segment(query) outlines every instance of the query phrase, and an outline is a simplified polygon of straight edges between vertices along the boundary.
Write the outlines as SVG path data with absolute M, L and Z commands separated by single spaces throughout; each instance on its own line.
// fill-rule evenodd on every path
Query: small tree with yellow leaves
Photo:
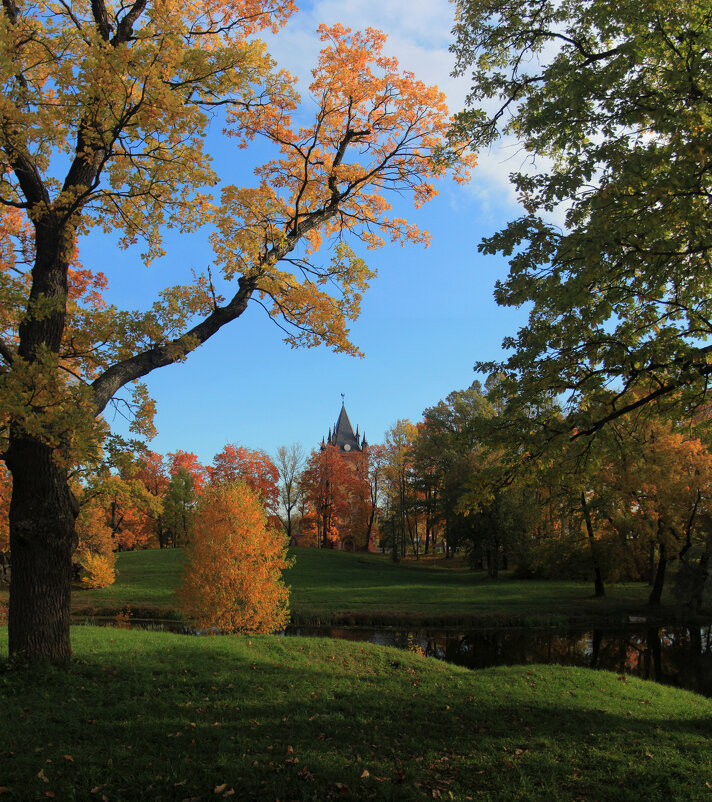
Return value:
M 105 510 L 95 498 L 83 506 L 77 520 L 77 531 L 79 538 L 79 543 L 77 551 L 77 558 L 84 571 L 81 581 L 85 587 L 94 588 L 100 588 L 112 584 L 115 580 L 115 572 L 114 568 L 117 556 L 114 552 L 114 541 Z

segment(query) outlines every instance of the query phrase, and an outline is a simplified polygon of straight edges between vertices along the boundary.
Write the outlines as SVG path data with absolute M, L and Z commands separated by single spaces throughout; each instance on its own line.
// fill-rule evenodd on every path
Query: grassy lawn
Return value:
M 324 800 L 341 798 L 391 800 L 444 799 L 539 800 L 709 800 L 712 783 L 712 758 L 709 746 L 712 701 L 691 693 L 593 670 L 536 666 L 470 671 L 402 651 L 350 642 L 268 636 L 206 638 L 77 626 L 73 630 L 75 658 L 70 671 L 46 668 L 25 672 L 0 663 L 4 723 L 0 749 L 0 799 L 85 800 Z M 0 649 L 5 650 L 6 634 L 0 631 Z
M 182 567 L 183 553 L 180 549 L 163 549 L 120 553 L 117 562 L 117 575 L 115 583 L 103 589 L 93 590 L 78 588 L 72 591 L 72 608 L 75 613 L 84 612 L 88 614 L 95 612 L 112 614 L 127 604 L 131 606 L 133 613 L 139 617 L 143 612 L 149 616 L 170 618 L 177 616 L 175 595 L 174 591 L 179 579 Z
M 647 586 L 639 583 L 627 583 L 609 587 L 606 599 L 594 599 L 592 584 L 572 581 L 531 581 L 502 578 L 493 581 L 481 572 L 472 572 L 460 563 L 447 568 L 449 561 L 392 563 L 386 556 L 303 549 L 293 549 L 295 564 L 285 577 L 291 588 L 291 608 L 294 621 L 300 623 L 457 625 L 471 623 L 507 624 L 589 622 L 625 618 L 626 614 L 646 615 Z M 119 554 L 117 582 L 101 590 L 75 589 L 72 603 L 75 614 L 112 614 L 128 603 L 135 616 L 176 617 L 174 589 L 179 579 L 182 555 L 181 550 L 154 550 Z M 661 614 L 674 618 L 675 610 L 668 606 Z
M 481 572 L 474 572 L 463 566 L 446 568 L 447 561 L 441 560 L 435 565 L 413 562 L 395 564 L 382 556 L 295 548 L 296 564 L 286 577 L 292 589 L 291 606 L 294 618 L 299 621 L 333 623 L 405 623 L 421 621 L 434 625 L 456 624 L 461 621 L 476 620 L 496 624 L 527 623 L 543 617 L 555 623 L 644 613 L 649 588 L 639 583 L 626 583 L 610 587 L 606 599 L 594 599 L 592 584 L 572 581 L 539 581 L 513 580 L 505 576 L 494 581 Z

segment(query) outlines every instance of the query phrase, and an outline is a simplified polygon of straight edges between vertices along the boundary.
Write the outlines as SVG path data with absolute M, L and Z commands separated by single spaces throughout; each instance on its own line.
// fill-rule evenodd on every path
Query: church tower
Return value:
M 337 447 L 340 453 L 345 454 L 362 452 L 366 450 L 368 445 L 366 439 L 365 434 L 360 438 L 357 425 L 355 434 L 344 405 L 343 394 L 342 396 L 342 407 L 337 421 L 332 431 L 330 428 L 326 441 L 322 440 L 322 445 L 329 445 Z
M 369 454 L 365 435 L 360 435 L 358 425 L 355 432 L 345 408 L 344 397 L 342 393 L 342 405 L 337 421 L 321 444 L 320 452 L 324 479 L 322 495 L 315 506 L 320 510 L 320 516 L 316 522 L 317 532 L 323 546 L 348 551 L 376 551 L 376 534 L 374 526 L 374 508 L 371 500 L 368 476 Z M 334 462 L 331 449 L 336 451 L 336 460 L 342 467 L 329 469 L 329 461 Z M 329 544 L 326 534 L 333 530 L 337 535 Z

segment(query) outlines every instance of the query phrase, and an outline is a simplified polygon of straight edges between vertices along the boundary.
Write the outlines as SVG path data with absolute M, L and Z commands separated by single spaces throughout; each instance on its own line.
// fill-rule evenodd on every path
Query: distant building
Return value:
M 366 439 L 365 434 L 359 439 L 358 424 L 355 433 L 346 411 L 344 402 L 342 400 L 342 407 L 336 424 L 333 429 L 333 432 L 330 428 L 326 440 L 322 440 L 322 448 L 328 445 L 337 447 L 339 451 L 345 454 L 366 451 L 368 445 Z
M 323 548 L 331 548 L 349 551 L 376 551 L 376 538 L 369 480 L 369 466 L 368 445 L 365 435 L 361 435 L 357 426 L 355 433 L 343 403 L 336 423 L 322 440 L 319 448 L 312 455 L 306 474 L 308 478 L 305 483 L 309 512 L 303 517 L 301 534 L 293 538 L 295 545 L 318 545 Z

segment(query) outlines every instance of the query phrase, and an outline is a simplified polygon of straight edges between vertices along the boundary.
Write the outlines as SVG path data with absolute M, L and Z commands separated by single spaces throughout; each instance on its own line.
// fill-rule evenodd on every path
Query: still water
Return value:
M 286 634 L 328 637 L 367 642 L 413 650 L 417 648 L 429 656 L 474 669 L 500 665 L 515 665 L 545 663 L 605 669 L 687 689 L 712 697 L 712 626 L 698 627 L 672 626 L 661 628 L 633 628 L 553 631 L 548 629 L 490 629 L 471 632 L 319 627 L 290 627 Z

